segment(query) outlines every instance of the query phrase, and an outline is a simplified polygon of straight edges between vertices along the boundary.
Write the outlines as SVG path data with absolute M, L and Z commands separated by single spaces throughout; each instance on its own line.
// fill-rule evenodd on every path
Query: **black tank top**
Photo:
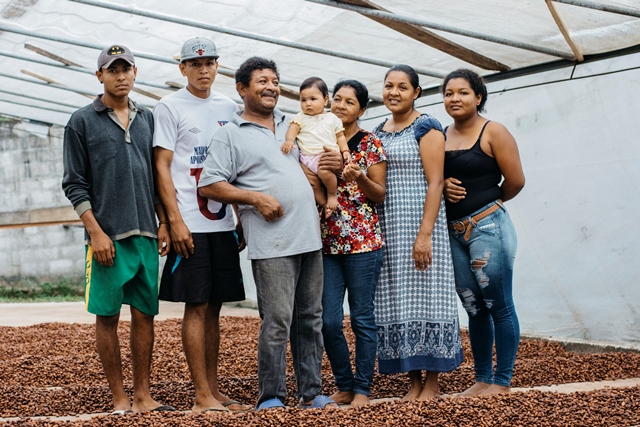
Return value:
M 461 181 L 467 193 L 465 198 L 457 203 L 446 202 L 447 218 L 450 222 L 467 216 L 493 201 L 501 198 L 501 190 L 499 185 L 502 179 L 502 174 L 495 159 L 486 154 L 480 147 L 480 143 L 485 128 L 489 121 L 484 124 L 476 142 L 470 149 L 445 151 L 444 178 L 453 177 Z M 448 129 L 448 126 L 445 130 L 445 136 Z

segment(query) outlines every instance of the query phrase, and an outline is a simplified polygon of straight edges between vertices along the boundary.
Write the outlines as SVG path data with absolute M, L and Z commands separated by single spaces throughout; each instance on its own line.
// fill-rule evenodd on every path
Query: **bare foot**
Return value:
M 485 390 L 481 393 L 482 396 L 496 394 L 503 394 L 510 393 L 511 391 L 510 387 L 500 386 L 501 385 L 492 384 Z
M 354 398 L 354 393 L 352 392 L 343 392 L 339 391 L 330 396 L 330 398 L 339 404 L 350 404 L 353 402 Z
M 211 396 L 205 399 L 199 400 L 197 398 L 192 410 L 195 413 L 200 413 L 208 411 L 227 411 L 228 409 L 224 406 L 215 398 L 211 394 Z
M 439 389 L 438 380 L 439 372 L 429 371 L 426 374 L 426 378 L 421 392 L 417 399 L 419 401 L 423 401 L 431 399 L 440 396 Z
M 359 394 L 355 393 L 357 394 L 354 394 L 353 399 L 351 403 L 351 408 L 354 408 L 369 405 L 370 401 L 369 397 L 365 396 L 366 395 Z
M 422 371 L 409 371 L 408 375 L 411 381 L 411 385 L 410 389 L 406 395 L 400 400 L 405 401 L 412 401 L 417 399 L 420 395 L 422 391 L 423 386 L 422 385 Z
M 332 194 L 327 196 L 327 202 L 325 205 L 325 218 L 329 218 L 335 210 L 337 210 L 338 206 L 338 202 L 336 194 Z
M 234 400 L 223 394 L 219 391 L 212 391 L 214 398 L 230 411 L 233 412 L 245 412 L 249 411 L 253 409 L 253 405 L 247 404 Z
M 134 398 L 134 401 L 131 409 L 136 413 L 143 412 L 147 412 L 156 410 L 161 411 L 171 411 L 175 409 L 154 400 L 150 398 L 143 400 L 138 400 Z
M 430 387 L 424 386 L 420 394 L 417 398 L 416 400 L 420 401 L 424 401 L 432 399 L 440 396 L 439 389 L 438 390 L 437 386 L 435 390 Z
M 457 397 L 462 397 L 477 396 L 481 394 L 487 389 L 491 386 L 491 384 L 482 382 L 476 382 L 475 384 L 466 390 L 458 394 Z

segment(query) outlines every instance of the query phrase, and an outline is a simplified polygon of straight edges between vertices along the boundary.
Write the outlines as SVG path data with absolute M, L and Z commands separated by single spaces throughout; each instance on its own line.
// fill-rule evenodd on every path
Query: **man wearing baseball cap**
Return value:
M 194 38 L 185 42 L 181 50 L 179 69 L 187 79 L 187 87 L 163 98 L 154 108 L 154 150 L 160 197 L 167 210 L 172 240 L 172 247 L 163 271 L 160 288 L 160 299 L 185 303 L 182 331 L 182 342 L 195 390 L 194 412 L 221 411 L 245 411 L 251 409 L 251 405 L 245 405 L 224 395 L 219 391 L 217 374 L 220 339 L 219 316 L 223 302 L 242 301 L 245 297 L 238 252 L 244 247 L 240 224 L 236 228 L 232 206 L 205 199 L 197 194 L 197 185 L 204 160 L 209 154 L 208 147 L 213 135 L 233 117 L 239 107 L 229 98 L 211 90 L 218 68 L 216 44 L 205 38 Z
M 153 117 L 150 111 L 132 101 L 129 97 L 137 71 L 134 57 L 129 49 L 121 45 L 113 45 L 103 50 L 98 59 L 96 75 L 104 87 L 104 93 L 96 97 L 93 103 L 75 112 L 65 128 L 63 153 L 64 171 L 62 186 L 66 196 L 71 201 L 85 228 L 86 249 L 85 264 L 86 271 L 85 298 L 87 311 L 96 315 L 96 339 L 98 353 L 113 397 L 114 415 L 136 412 L 174 410 L 169 406 L 163 405 L 152 399 L 149 388 L 150 367 L 154 336 L 153 319 L 158 313 L 158 254 L 165 256 L 169 249 L 169 233 L 165 210 L 156 195 L 154 186 L 152 141 Z M 123 387 L 120 349 L 117 331 L 122 303 L 130 305 L 131 317 L 131 352 L 134 394 L 132 404 Z M 160 223 L 159 228 L 156 221 L 156 213 Z

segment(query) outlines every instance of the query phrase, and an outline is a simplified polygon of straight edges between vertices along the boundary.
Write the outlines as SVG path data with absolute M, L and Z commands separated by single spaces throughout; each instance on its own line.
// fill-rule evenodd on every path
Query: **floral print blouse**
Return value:
M 382 248 L 382 237 L 375 203 L 368 199 L 355 181 L 346 181 L 339 175 L 338 180 L 337 193 L 339 208 L 328 218 L 322 221 L 321 226 L 323 245 L 323 253 L 328 254 L 346 254 L 370 252 Z M 358 164 L 365 174 L 369 167 L 387 160 L 381 141 L 372 133 L 361 130 L 349 142 L 353 161 Z M 354 138 L 361 139 L 358 143 Z

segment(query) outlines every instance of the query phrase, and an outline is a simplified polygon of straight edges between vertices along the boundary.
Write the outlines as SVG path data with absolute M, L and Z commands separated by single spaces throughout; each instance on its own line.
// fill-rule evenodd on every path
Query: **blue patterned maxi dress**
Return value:
M 379 215 L 385 246 L 385 256 L 375 298 L 375 314 L 377 326 L 379 371 L 387 374 L 420 370 L 447 372 L 455 369 L 463 361 L 453 269 L 443 198 L 432 234 L 433 264 L 427 271 L 418 271 L 411 257 L 413 247 L 422 218 L 427 185 L 419 151 L 419 145 L 414 133 L 418 126 L 442 130 L 440 123 L 431 116 L 423 114 L 408 127 L 398 132 L 386 132 L 382 130 L 384 122 L 376 127 L 373 132 L 379 137 L 387 154 L 386 200 L 379 211 Z

